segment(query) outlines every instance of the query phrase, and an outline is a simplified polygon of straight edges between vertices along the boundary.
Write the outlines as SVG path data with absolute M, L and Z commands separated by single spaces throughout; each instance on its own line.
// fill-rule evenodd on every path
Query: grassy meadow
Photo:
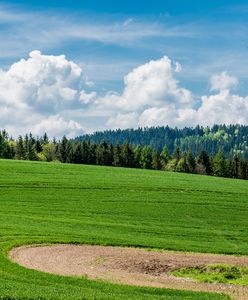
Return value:
M 7 260 L 8 250 L 15 246 L 34 243 L 81 243 L 128 246 L 187 251 L 248 255 L 248 182 L 246 181 L 158 171 L 75 165 L 0 160 L 0 299 L 180 299 L 212 299 L 229 299 L 225 296 L 203 293 L 187 292 L 172 290 L 115 285 L 100 281 L 91 281 L 84 278 L 62 277 L 25 269 Z

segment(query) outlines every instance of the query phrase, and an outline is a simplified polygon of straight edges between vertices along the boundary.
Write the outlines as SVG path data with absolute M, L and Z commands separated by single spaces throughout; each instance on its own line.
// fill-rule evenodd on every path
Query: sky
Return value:
M 99 0 L 29 1 L 0 1 L 0 128 L 5 129 L 13 136 L 30 132 L 40 136 L 45 132 L 59 138 L 65 134 L 70 137 L 101 130 L 121 128 L 134 128 L 146 126 L 167 126 L 178 127 L 202 125 L 248 123 L 248 87 L 247 70 L 248 48 L 248 1 L 217 1 L 176 0 L 130 1 Z

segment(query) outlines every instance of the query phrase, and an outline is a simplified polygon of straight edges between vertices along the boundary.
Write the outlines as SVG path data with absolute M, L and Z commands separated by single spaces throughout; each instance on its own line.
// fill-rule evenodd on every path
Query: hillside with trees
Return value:
M 165 127 L 156 127 L 132 129 L 120 130 L 122 129 L 114 130 L 109 130 L 79 137 L 76 139 L 81 141 L 88 140 L 97 144 L 104 142 L 110 143 L 114 145 L 119 144 L 124 144 L 126 140 L 133 146 L 148 146 L 161 152 L 165 144 L 168 148 L 171 155 L 178 146 L 183 152 L 191 152 L 198 156 L 204 149 L 210 156 L 217 154 L 220 148 L 224 151 L 225 156 L 230 158 L 236 155 L 248 159 L 248 126 L 240 125 L 215 125 L 212 127 L 202 127 L 198 126 L 194 128 L 185 127 L 184 129 Z
M 219 144 L 217 153 L 212 155 L 203 147 L 199 153 L 187 150 L 181 145 L 182 147 L 174 145 L 174 149 L 172 153 L 169 147 L 165 144 L 161 151 L 148 145 L 141 144 L 133 145 L 127 140 L 122 144 L 117 143 L 113 144 L 106 141 L 95 143 L 88 138 L 84 140 L 77 139 L 73 140 L 68 140 L 65 135 L 61 140 L 57 141 L 54 139 L 51 141 L 45 133 L 43 137 L 35 137 L 31 134 L 19 137 L 15 140 L 9 137 L 6 131 L 0 131 L 0 158 L 37 161 L 55 162 L 79 164 L 100 165 L 106 166 L 136 168 L 189 173 L 200 174 L 231 178 L 248 179 L 248 160 L 244 157 L 243 153 L 229 151 L 229 156 L 226 156 L 225 152 Z M 194 146 L 193 140 L 193 136 L 188 136 L 192 139 L 189 145 Z M 187 140 L 187 136 L 181 139 Z M 231 157 L 230 153 L 234 153 Z

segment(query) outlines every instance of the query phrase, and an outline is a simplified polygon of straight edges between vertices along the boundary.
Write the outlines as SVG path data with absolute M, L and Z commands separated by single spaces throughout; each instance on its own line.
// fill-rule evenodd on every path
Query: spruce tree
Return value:
M 139 144 L 134 150 L 134 163 L 136 168 L 141 168 L 141 160 L 142 152 L 142 148 Z
M 124 167 L 134 167 L 134 154 L 132 149 L 127 140 L 122 147 L 121 151 L 122 153 L 122 163 Z
M 154 152 L 153 150 L 152 157 L 152 168 L 156 170 L 161 170 L 161 160 L 159 152 L 155 150 Z
M 25 158 L 25 153 L 24 142 L 22 136 L 19 136 L 16 146 L 16 158 L 20 160 L 24 160 Z
M 206 151 L 203 150 L 200 154 L 198 159 L 198 163 L 201 164 L 204 168 L 207 175 L 211 175 L 213 171 L 212 168 L 211 164 L 210 159 Z
M 163 169 L 166 169 L 166 166 L 171 158 L 169 152 L 168 147 L 166 146 L 164 146 L 160 156 L 161 160 L 161 164 Z
M 222 149 L 220 149 L 217 154 L 213 159 L 213 172 L 215 176 L 222 177 L 227 177 L 228 175 L 228 167 L 226 159 L 224 153 Z
M 58 150 L 59 154 L 59 158 L 62 163 L 66 163 L 67 162 L 68 150 L 68 141 L 66 137 L 67 136 L 63 136 L 61 143 L 60 142 Z
M 83 164 L 83 153 L 82 144 L 79 142 L 78 141 L 75 145 L 74 143 L 73 156 L 72 162 L 76 164 Z
M 150 147 L 149 146 L 145 146 L 142 150 L 141 157 L 141 167 L 144 169 L 151 169 L 152 167 L 152 152 Z
M 117 167 L 119 167 L 123 166 L 122 155 L 121 147 L 117 144 L 116 146 L 115 144 L 113 155 L 113 165 Z
M 192 152 L 188 152 L 186 158 L 187 163 L 188 167 L 190 173 L 195 173 L 196 166 L 196 162 L 195 157 Z

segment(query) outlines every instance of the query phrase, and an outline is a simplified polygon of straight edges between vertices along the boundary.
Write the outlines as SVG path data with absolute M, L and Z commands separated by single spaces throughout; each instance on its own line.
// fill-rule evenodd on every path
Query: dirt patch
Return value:
M 219 292 L 229 294 L 233 299 L 244 300 L 248 300 L 248 288 L 246 287 L 223 284 L 214 284 L 202 283 L 189 279 L 175 277 L 169 273 L 177 269 L 186 267 L 199 266 L 209 264 L 223 263 L 241 266 L 248 266 L 248 257 L 241 257 L 226 255 L 221 255 L 175 252 L 157 252 L 134 248 L 112 247 L 81 245 L 52 245 L 50 246 L 32 246 L 15 248 L 10 252 L 9 256 L 11 260 L 27 268 L 38 270 L 44 272 L 67 276 L 86 276 L 91 279 L 102 279 L 117 283 L 133 285 L 180 289 L 187 290 L 198 291 Z

